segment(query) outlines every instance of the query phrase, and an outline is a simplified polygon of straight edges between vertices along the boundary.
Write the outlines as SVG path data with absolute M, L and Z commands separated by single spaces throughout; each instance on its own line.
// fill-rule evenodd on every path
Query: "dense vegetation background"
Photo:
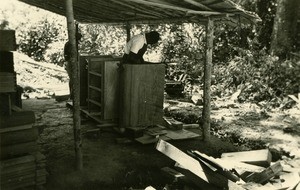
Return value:
M 299 6 L 299 2 L 292 0 L 286 5 L 280 0 L 257 0 L 245 1 L 235 0 L 236 3 L 240 4 L 246 9 L 257 13 L 263 21 L 255 25 L 246 25 L 241 23 L 232 26 L 220 23 L 216 24 L 214 44 L 212 93 L 214 98 L 220 98 L 231 95 L 240 90 L 238 98 L 239 102 L 251 101 L 267 107 L 276 107 L 287 108 L 296 103 L 287 96 L 294 95 L 300 92 L 300 61 L 290 56 L 290 52 L 299 53 L 299 46 L 296 39 L 292 40 L 276 38 L 274 31 L 274 24 L 282 6 L 291 8 Z M 150 61 L 167 63 L 168 67 L 167 79 L 178 80 L 182 74 L 187 76 L 184 81 L 187 94 L 200 93 L 202 85 L 205 44 L 205 26 L 194 23 L 192 24 L 137 25 L 132 26 L 132 35 L 149 30 L 156 30 L 161 33 L 162 39 L 159 44 L 148 51 L 144 58 Z M 18 50 L 38 61 L 48 62 L 62 66 L 64 65 L 63 54 L 63 48 L 67 39 L 65 18 L 16 1 L 9 1 L 8 6 L 2 7 L 0 25 L 0 29 L 16 29 Z M 126 32 L 124 26 L 113 26 L 89 24 L 79 24 L 79 28 L 83 36 L 79 46 L 80 54 L 99 55 L 122 55 L 124 46 L 126 42 Z M 290 44 L 279 45 L 281 41 Z M 199 88 L 192 88 L 195 84 Z M 298 13 L 296 20 L 300 17 Z M 286 19 L 291 21 L 291 17 Z

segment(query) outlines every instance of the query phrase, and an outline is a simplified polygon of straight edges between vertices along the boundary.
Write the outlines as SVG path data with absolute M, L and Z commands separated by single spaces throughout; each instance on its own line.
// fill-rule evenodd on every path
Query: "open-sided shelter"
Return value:
M 231 23 L 246 22 L 254 23 L 261 20 L 258 16 L 243 9 L 238 5 L 229 0 L 18 0 L 26 3 L 67 17 L 68 23 L 74 24 L 74 19 L 80 23 L 116 24 L 127 24 L 125 25 L 135 24 L 184 23 L 200 23 L 206 25 L 206 35 L 207 39 L 206 46 L 206 52 L 204 90 L 204 102 L 203 117 L 204 121 L 203 132 L 205 139 L 209 139 L 210 123 L 210 97 L 211 75 L 214 25 L 215 22 L 229 22 Z M 75 149 L 80 147 L 80 121 L 74 119 L 75 131 Z M 75 44 L 75 31 L 69 24 L 69 39 L 73 38 Z M 74 109 L 80 109 L 75 102 L 79 100 L 74 93 Z M 79 110 L 74 112 L 79 116 Z

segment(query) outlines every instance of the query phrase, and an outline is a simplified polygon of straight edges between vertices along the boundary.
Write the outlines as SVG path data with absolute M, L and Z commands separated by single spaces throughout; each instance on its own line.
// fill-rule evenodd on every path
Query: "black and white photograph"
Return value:
M 300 190 L 300 0 L 62 0 L 0 0 L 0 190 Z

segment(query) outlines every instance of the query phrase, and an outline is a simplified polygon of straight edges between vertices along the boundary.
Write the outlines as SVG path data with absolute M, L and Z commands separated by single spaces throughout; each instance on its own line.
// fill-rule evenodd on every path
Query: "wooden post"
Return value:
M 204 141 L 209 141 L 210 139 L 210 120 L 211 104 L 210 106 L 211 98 L 210 94 L 211 80 L 212 59 L 212 58 L 214 30 L 214 23 L 212 19 L 213 18 L 208 17 L 208 19 L 206 27 L 206 59 L 204 69 L 204 93 L 203 91 L 204 96 L 204 100 L 203 113 L 202 112 L 203 118 L 203 135 Z
M 82 153 L 81 149 L 82 145 L 81 134 L 80 117 L 79 86 L 79 69 L 77 56 L 76 37 L 76 33 L 74 17 L 73 8 L 73 0 L 66 0 L 66 12 L 67 24 L 69 41 L 71 45 L 71 55 L 70 59 L 72 67 L 72 72 L 71 70 L 73 82 L 71 89 L 72 87 L 73 95 L 73 119 L 74 141 L 75 149 L 76 165 L 76 169 L 78 170 L 82 170 L 83 165 L 82 158 Z

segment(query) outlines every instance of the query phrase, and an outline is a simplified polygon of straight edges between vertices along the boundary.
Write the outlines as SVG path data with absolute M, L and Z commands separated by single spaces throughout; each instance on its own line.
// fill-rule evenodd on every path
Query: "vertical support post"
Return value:
M 128 42 L 129 41 L 131 37 L 131 32 L 130 34 L 131 30 L 131 26 L 130 23 L 127 22 L 126 25 L 126 31 L 127 37 L 126 41 Z
M 74 18 L 73 7 L 73 0 L 66 0 L 66 15 L 67 21 L 68 35 L 69 41 L 71 45 L 71 55 L 70 59 L 71 63 L 71 70 L 73 82 L 72 87 L 71 87 L 73 91 L 73 120 L 74 142 L 75 147 L 76 169 L 78 170 L 82 170 L 83 166 L 82 157 L 82 153 L 81 149 L 82 145 L 81 134 L 80 114 L 79 89 L 80 85 L 79 80 L 79 72 L 78 59 L 76 43 L 76 31 Z
M 203 135 L 204 141 L 209 141 L 210 139 L 210 122 L 211 102 L 210 90 L 211 84 L 211 79 L 212 59 L 213 46 L 214 30 L 214 23 L 212 18 L 208 17 L 206 28 L 206 59 L 204 69 L 204 93 L 203 91 L 204 96 L 204 100 L 203 113 L 202 112 L 203 118 Z

